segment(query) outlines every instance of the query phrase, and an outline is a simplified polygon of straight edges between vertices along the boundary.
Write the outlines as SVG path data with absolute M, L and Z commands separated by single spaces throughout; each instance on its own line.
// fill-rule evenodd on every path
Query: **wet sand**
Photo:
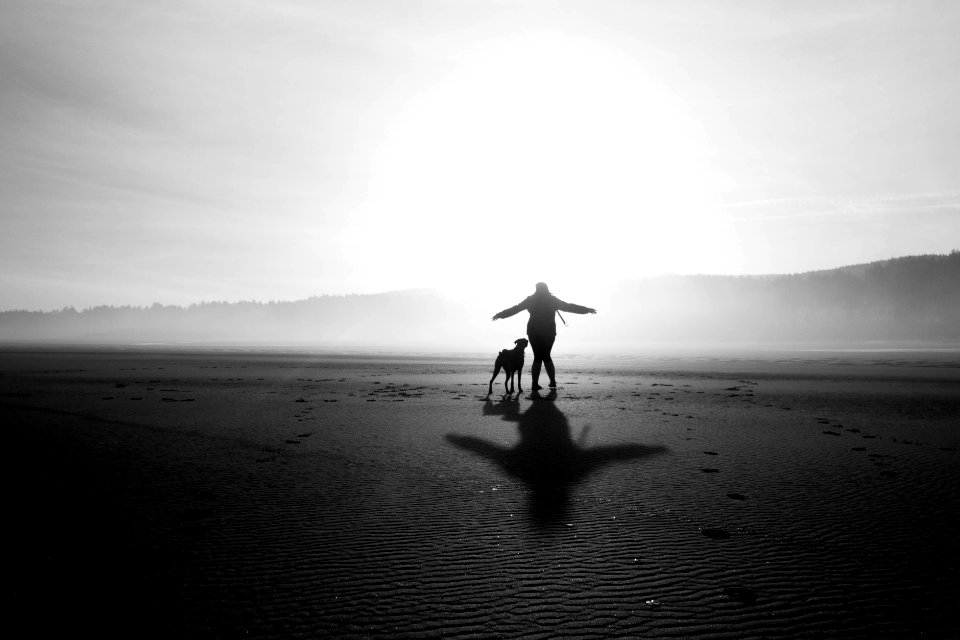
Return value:
M 960 360 L 957 353 L 765 353 L 740 357 L 558 358 L 559 390 L 536 399 L 529 393 L 529 357 L 523 393 L 502 397 L 502 376 L 486 394 L 493 358 L 327 356 L 277 353 L 6 349 L 0 353 L 0 408 L 7 454 L 11 628 L 27 628 L 32 636 L 90 633 L 100 637 L 331 637 L 948 638 L 960 636 L 960 553 L 956 514 L 960 492 Z

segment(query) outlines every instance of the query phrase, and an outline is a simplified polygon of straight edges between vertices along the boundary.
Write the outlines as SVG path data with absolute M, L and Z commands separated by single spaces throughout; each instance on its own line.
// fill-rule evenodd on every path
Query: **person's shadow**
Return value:
M 504 471 L 526 483 L 530 489 L 530 517 L 537 526 L 545 528 L 564 520 L 569 507 L 571 488 L 584 480 L 600 467 L 619 461 L 637 460 L 666 451 L 665 447 L 630 444 L 589 447 L 583 447 L 588 428 L 582 430 L 579 444 L 573 441 L 568 420 L 555 403 L 556 391 L 552 391 L 546 396 L 540 396 L 534 392 L 533 401 L 527 410 L 520 414 L 518 398 L 507 398 L 495 404 L 488 398 L 483 407 L 484 415 L 499 415 L 505 420 L 518 422 L 520 440 L 512 449 L 475 437 L 447 433 L 446 439 L 454 445 L 488 458 L 499 465 Z

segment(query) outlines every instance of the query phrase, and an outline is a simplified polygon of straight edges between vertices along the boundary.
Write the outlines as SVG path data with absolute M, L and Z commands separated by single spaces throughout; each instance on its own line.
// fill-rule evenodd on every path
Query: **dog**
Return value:
M 517 390 L 522 393 L 522 384 L 521 380 L 524 361 L 524 351 L 528 343 L 528 339 L 520 338 L 515 341 L 515 348 L 511 350 L 502 350 L 498 355 L 495 362 L 495 368 L 488 387 L 488 395 L 492 394 L 492 384 L 502 368 L 505 373 L 505 379 L 504 384 L 506 393 L 513 393 L 513 377 L 516 372 L 517 380 Z

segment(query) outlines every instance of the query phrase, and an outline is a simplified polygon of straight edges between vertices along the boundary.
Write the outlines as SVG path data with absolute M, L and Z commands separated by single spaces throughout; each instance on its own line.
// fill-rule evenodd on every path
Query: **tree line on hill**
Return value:
M 450 313 L 449 304 L 430 291 L 402 291 L 372 295 L 318 296 L 296 301 L 262 302 L 204 302 L 183 307 L 156 303 L 148 307 L 122 306 L 98 306 L 80 311 L 70 308 L 50 312 L 10 311 L 0 313 L 0 341 L 122 343 L 164 342 L 285 344 L 292 343 L 382 343 L 429 340 L 429 332 L 422 321 L 425 316 Z
M 667 276 L 624 282 L 609 300 L 597 302 L 599 325 L 582 324 L 568 336 L 585 344 L 590 341 L 590 330 L 603 334 L 594 341 L 609 345 L 660 342 L 739 343 L 834 343 L 862 341 L 960 342 L 960 251 L 944 255 L 922 255 L 801 274 L 758 276 Z M 291 302 L 207 302 L 184 307 L 155 304 L 149 307 L 101 306 L 78 311 L 72 308 L 49 312 L 15 310 L 0 312 L 0 342 L 70 342 L 104 344 L 159 343 L 218 343 L 362 345 L 462 345 L 471 342 L 467 332 L 487 318 L 435 291 L 413 290 L 370 295 L 322 296 Z
M 654 340 L 673 341 L 703 337 L 705 341 L 733 342 L 960 341 L 960 252 L 954 251 L 947 255 L 912 256 L 822 271 L 785 275 L 757 276 L 670 276 L 633 282 L 623 287 L 617 297 L 625 301 L 624 317 L 635 318 L 634 328 Z

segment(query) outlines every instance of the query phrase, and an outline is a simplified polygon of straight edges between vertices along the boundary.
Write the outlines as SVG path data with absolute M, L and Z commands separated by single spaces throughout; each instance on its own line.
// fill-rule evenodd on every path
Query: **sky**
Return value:
M 752 274 L 791 273 L 960 248 L 960 3 L 945 1 L 585 1 L 577 2 L 185 0 L 59 2 L 0 0 L 0 310 L 258 300 L 296 300 L 316 295 L 435 288 L 490 300 L 492 312 L 519 301 L 541 280 L 568 299 L 589 303 L 593 290 L 617 281 L 666 273 Z

